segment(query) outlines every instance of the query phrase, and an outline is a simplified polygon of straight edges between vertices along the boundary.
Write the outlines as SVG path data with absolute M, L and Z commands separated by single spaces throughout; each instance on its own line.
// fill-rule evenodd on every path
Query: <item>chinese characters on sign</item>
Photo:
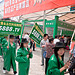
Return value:
M 42 3 L 42 0 L 38 0 L 34 0 L 34 5 L 36 5 L 36 3 Z M 43 0 L 44 1 L 46 0 Z
M 4 21 L 0 21 L 0 35 L 4 35 L 2 34 L 9 35 L 7 34 L 11 35 L 9 34 L 16 35 L 20 35 L 21 33 L 21 23 L 13 22 Z
M 29 37 L 35 41 L 36 43 L 40 44 L 41 41 L 44 35 L 43 31 L 42 30 L 37 23 L 36 23 L 33 28 Z
M 10 13 L 16 10 L 17 11 L 21 9 L 29 7 L 29 0 L 7 0 L 4 5 L 5 5 L 5 9 L 6 7 L 5 12 L 6 13 Z
M 28 14 L 41 11 L 53 9 L 57 8 L 71 5 L 75 4 L 75 0 L 4 0 L 4 18 L 18 16 Z M 58 5 L 59 3 L 59 7 Z

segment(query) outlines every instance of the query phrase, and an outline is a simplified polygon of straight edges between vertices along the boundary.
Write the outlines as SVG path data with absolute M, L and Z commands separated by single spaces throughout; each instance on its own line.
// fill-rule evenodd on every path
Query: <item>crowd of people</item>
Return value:
M 56 34 L 55 39 L 48 36 L 48 34 L 44 34 L 44 37 L 40 44 L 40 45 L 42 49 L 42 62 L 41 66 L 44 66 L 44 63 L 45 65 L 45 75 L 64 75 L 64 71 L 65 73 L 67 68 L 68 69 L 70 74 L 71 75 L 75 75 L 75 64 L 72 64 L 72 60 L 71 62 L 69 59 L 65 65 L 64 64 L 64 56 L 65 50 L 70 50 L 71 41 L 71 37 L 69 36 L 65 36 L 67 35 L 62 36 L 58 35 L 58 37 Z M 73 56 L 74 62 L 73 63 L 75 63 L 75 55 L 74 57 L 75 52 L 74 50 Z M 45 63 L 44 62 L 44 57 L 45 59 Z M 73 65 L 73 68 L 70 66 Z
M 10 71 L 11 70 L 10 68 L 14 69 L 13 70 L 14 75 L 24 75 L 28 75 L 29 71 L 30 63 L 30 58 L 34 57 L 33 56 L 31 47 L 32 48 L 33 46 L 33 51 L 35 51 L 35 42 L 31 39 L 29 37 L 27 33 L 25 33 L 25 35 L 22 39 L 22 40 L 20 44 L 19 37 L 18 35 L 16 38 L 12 35 L 9 36 L 9 39 L 7 36 L 3 38 L 2 36 L 0 39 L 0 56 L 2 56 L 4 61 L 3 64 L 4 64 L 3 67 L 3 72 L 5 75 L 5 73 Z M 42 53 L 42 62 L 41 66 L 44 66 L 45 64 L 45 75 L 64 75 L 64 71 L 65 73 L 67 68 L 70 74 L 71 75 L 75 75 L 75 61 L 73 62 L 70 60 L 67 61 L 65 65 L 64 62 L 64 57 L 65 49 L 68 50 L 70 50 L 71 37 L 69 36 L 63 35 L 65 36 L 56 35 L 55 38 L 49 37 L 48 34 L 44 34 L 44 36 L 42 40 L 41 41 L 40 46 L 42 50 L 41 49 Z M 14 43 L 17 41 L 18 42 L 20 47 L 19 48 L 17 51 L 17 56 L 16 53 L 17 43 Z M 15 61 L 19 62 L 18 63 L 18 70 L 19 74 L 17 72 L 16 67 L 16 63 Z M 75 60 L 75 54 L 73 56 L 73 59 L 71 60 Z M 30 41 L 30 47 L 29 49 L 28 44 Z M 71 65 L 73 68 L 74 69 L 71 69 Z M 71 64 L 73 63 L 74 64 L 73 66 Z M 75 52 L 73 52 L 72 55 L 73 53 L 75 53 Z M 44 61 L 45 58 L 45 63 Z M 18 40 L 16 40 L 17 38 Z

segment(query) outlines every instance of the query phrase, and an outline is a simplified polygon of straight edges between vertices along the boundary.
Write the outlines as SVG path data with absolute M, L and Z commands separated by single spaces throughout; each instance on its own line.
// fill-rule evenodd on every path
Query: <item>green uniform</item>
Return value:
M 58 69 L 58 65 L 56 56 L 53 54 L 50 59 L 48 65 L 47 74 L 45 75 L 64 75 L 64 71 L 60 72 L 60 69 Z M 64 65 L 63 61 L 59 59 L 60 64 L 60 68 L 62 68 Z
M 5 37 L 2 41 L 2 46 L 3 58 L 4 58 L 5 53 L 3 51 L 4 46 L 7 41 Z
M 1 37 L 0 39 L 0 56 L 2 56 L 2 52 L 1 47 L 2 43 L 1 42 Z
M 7 41 L 5 37 L 2 41 L 2 48 L 3 46 Z
M 5 44 L 7 41 L 8 40 L 4 39 L 2 41 L 2 47 L 3 55 L 4 63 L 4 67 L 8 66 L 5 64 L 7 63 L 6 60 L 7 55 L 6 54 L 5 49 L 4 51 L 5 47 L 4 48 Z
M 8 43 L 7 41 L 3 46 L 3 50 L 4 58 L 4 68 L 8 71 L 10 71 L 11 66 L 12 66 L 14 71 L 16 71 L 16 65 L 15 61 L 16 51 L 16 47 L 14 41 L 12 47 L 10 43 L 9 44 L 9 49 L 7 49 Z
M 3 51 L 2 53 L 2 47 L 1 49 L 2 45 L 2 42 L 4 38 L 5 37 L 0 37 L 0 55 L 2 56 Z
M 18 50 L 16 60 L 17 62 L 18 60 L 19 73 L 19 75 L 28 75 L 30 64 L 30 58 L 34 57 L 33 56 L 31 52 L 28 59 L 27 56 L 29 53 L 30 50 L 29 47 L 27 52 L 26 48 L 22 48 L 24 49 L 21 48 L 19 49 Z

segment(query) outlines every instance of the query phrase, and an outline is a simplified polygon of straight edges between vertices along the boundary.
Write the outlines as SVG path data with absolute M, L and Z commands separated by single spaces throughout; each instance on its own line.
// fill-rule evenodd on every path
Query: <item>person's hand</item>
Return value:
M 48 44 L 46 41 L 46 46 Z
M 30 52 L 31 54 L 32 50 L 31 48 L 29 52 Z
M 46 45 L 42 45 L 42 48 L 46 47 L 44 46 Z
M 70 64 L 71 65 L 69 60 L 64 66 L 65 69 L 69 68 Z
M 29 55 L 27 55 L 27 58 L 29 58 Z
M 9 46 L 7 46 L 7 49 L 9 49 Z

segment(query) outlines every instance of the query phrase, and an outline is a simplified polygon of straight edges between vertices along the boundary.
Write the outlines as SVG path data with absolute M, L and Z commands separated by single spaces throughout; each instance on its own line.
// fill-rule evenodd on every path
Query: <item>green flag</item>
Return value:
M 35 41 L 36 43 L 40 44 L 41 41 L 44 35 L 43 31 L 42 30 L 36 22 L 33 28 L 29 37 Z

